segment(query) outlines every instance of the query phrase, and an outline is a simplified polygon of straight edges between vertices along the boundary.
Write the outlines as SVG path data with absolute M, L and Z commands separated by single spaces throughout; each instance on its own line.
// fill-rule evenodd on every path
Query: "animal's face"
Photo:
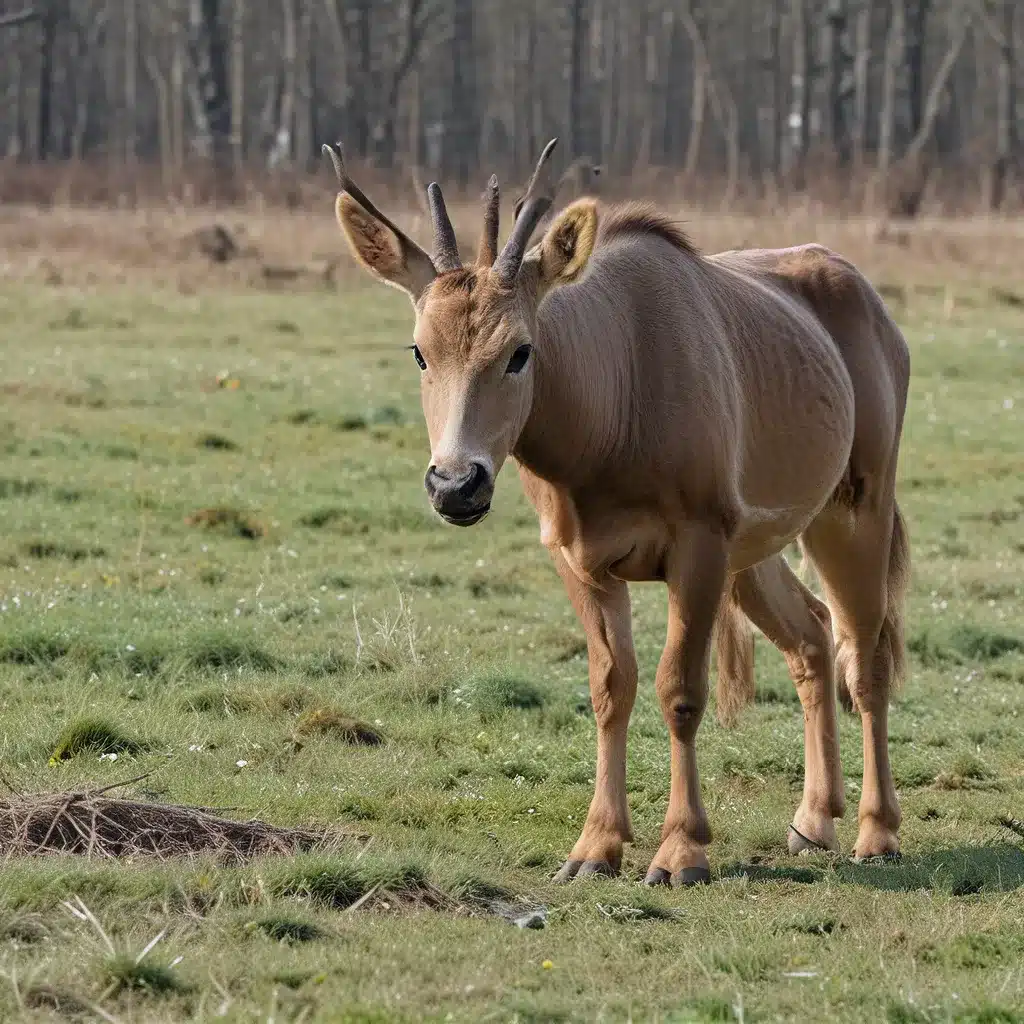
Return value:
M 343 188 L 336 205 L 338 221 L 358 261 L 379 279 L 403 290 L 412 298 L 416 316 L 411 353 L 421 376 L 422 403 L 432 449 L 424 483 L 433 508 L 448 522 L 469 527 L 488 513 L 497 474 L 519 438 L 530 414 L 535 375 L 544 355 L 536 350 L 536 310 L 549 289 L 575 280 L 584 270 L 596 240 L 597 212 L 593 200 L 578 201 L 558 216 L 534 251 L 525 253 L 529 235 L 551 203 L 536 187 L 550 144 L 520 205 L 518 220 L 501 255 L 497 256 L 497 184 L 491 180 L 479 257 L 475 265 L 463 267 L 437 185 L 428 190 L 435 230 L 435 254 L 432 259 L 371 204 L 346 175 L 339 159 L 334 159 Z
M 420 372 L 422 402 L 432 451 L 424 483 L 433 507 L 448 523 L 471 526 L 489 511 L 496 475 L 514 447 L 530 413 L 536 362 L 529 298 L 518 290 L 506 291 L 492 277 L 489 270 L 473 269 L 452 272 L 437 278 L 420 301 L 414 333 L 413 356 Z

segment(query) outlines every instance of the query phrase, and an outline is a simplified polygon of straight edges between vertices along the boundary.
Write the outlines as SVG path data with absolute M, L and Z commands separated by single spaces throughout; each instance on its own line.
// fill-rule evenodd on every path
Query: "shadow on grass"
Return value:
M 842 882 L 889 891 L 933 890 L 960 896 L 983 892 L 1004 892 L 1024 888 L 1024 848 L 1007 843 L 984 847 L 959 847 L 918 856 L 910 855 L 895 863 L 854 863 L 847 861 L 825 866 L 800 866 L 735 863 L 724 865 L 719 874 L 720 878 L 747 877 L 754 881 L 788 881 L 810 884 L 830 877 Z

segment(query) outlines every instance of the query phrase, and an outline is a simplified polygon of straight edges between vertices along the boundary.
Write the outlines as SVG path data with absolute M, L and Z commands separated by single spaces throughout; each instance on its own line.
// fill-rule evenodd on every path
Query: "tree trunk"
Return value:
M 229 84 L 227 53 L 220 0 L 191 0 L 190 19 L 192 60 L 196 75 L 196 88 L 207 128 L 214 162 L 222 170 L 230 167 L 231 148 L 232 107 Z
M 847 84 L 845 80 L 846 56 L 844 49 L 844 39 L 847 27 L 847 10 L 845 0 L 830 0 L 828 11 L 828 94 L 829 140 L 840 167 L 849 164 L 850 150 L 848 128 L 846 122 L 846 96 Z
M 137 71 L 139 59 L 138 19 L 137 0 L 124 0 L 125 36 L 124 67 L 124 125 L 125 159 L 130 169 L 134 168 L 137 157 L 138 123 Z
M 767 51 L 764 58 L 767 72 L 769 101 L 769 150 L 767 163 L 773 174 L 777 177 L 782 169 L 784 110 L 784 92 L 782 52 L 781 44 L 782 6 L 783 0 L 772 0 L 769 4 L 766 29 Z
M 62 11 L 60 10 L 61 0 L 47 0 L 42 12 L 39 58 L 37 134 L 36 143 L 36 158 L 41 161 L 46 161 L 50 153 L 52 128 L 54 69 L 54 50 Z
M 854 162 L 858 169 L 864 167 L 867 142 L 867 122 L 869 107 L 869 96 L 872 34 L 871 29 L 875 0 L 862 0 L 857 16 L 855 36 L 853 121 L 851 133 L 852 150 Z
M 452 106 L 449 119 L 450 138 L 446 138 L 446 148 L 449 154 L 447 164 L 454 181 L 460 186 L 467 186 L 476 169 L 477 141 L 479 137 L 474 38 L 474 0 L 454 0 L 451 52 L 452 68 Z
M 893 0 L 893 4 L 886 43 L 882 90 L 879 115 L 878 169 L 883 178 L 891 166 L 893 159 L 896 90 L 897 78 L 904 51 L 904 0 Z
M 297 46 L 299 56 L 296 101 L 294 153 L 300 167 L 307 168 L 313 154 L 315 133 L 313 124 L 314 108 L 314 69 L 315 49 L 313 43 L 312 12 L 310 0 L 300 0 Z
M 567 119 L 567 132 L 569 144 L 569 158 L 575 159 L 583 154 L 583 125 L 582 104 L 584 37 L 585 33 L 584 18 L 585 0 L 570 0 L 570 38 L 569 89 Z
M 986 18 L 986 25 L 999 53 L 996 75 L 996 123 L 994 152 L 988 188 L 988 205 L 993 210 L 999 210 L 1004 203 L 1007 177 L 1016 160 L 1018 143 L 1016 130 L 1017 122 L 1014 52 L 1015 13 L 1018 0 L 1002 0 L 998 21 Z
M 230 53 L 231 89 L 231 109 L 230 144 L 235 172 L 241 172 L 244 162 L 245 29 L 245 0 L 233 0 L 232 12 Z
M 920 132 L 924 115 L 924 101 L 925 47 L 927 23 L 931 0 L 905 0 L 905 58 L 907 73 L 907 93 L 908 119 L 910 138 L 915 138 Z
M 811 18 L 807 9 L 808 0 L 794 0 L 793 9 L 794 31 L 794 57 L 792 83 L 792 108 L 790 116 L 790 169 L 794 185 L 799 189 L 803 188 L 806 162 L 810 138 L 811 78 L 813 73 L 812 34 Z

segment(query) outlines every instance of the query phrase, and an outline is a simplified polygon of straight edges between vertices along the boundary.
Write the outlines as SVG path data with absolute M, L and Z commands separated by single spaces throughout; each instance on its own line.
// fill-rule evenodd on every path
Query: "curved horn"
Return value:
M 411 261 L 426 261 L 430 266 L 430 271 L 437 272 L 429 255 L 400 229 L 393 221 L 380 211 L 355 183 L 347 173 L 340 143 L 331 144 L 325 143 L 321 150 L 330 158 L 339 184 L 342 190 L 352 196 L 366 212 L 378 220 L 393 232 L 398 240 L 407 264 Z
M 434 263 L 440 273 L 461 268 L 462 264 L 459 254 L 455 233 L 448 215 L 442 193 L 438 184 L 434 182 L 428 186 L 427 193 L 434 234 Z
M 553 199 L 548 160 L 558 141 L 555 137 L 546 146 L 539 159 L 524 196 L 517 206 L 519 211 L 512 232 L 494 266 L 495 271 L 504 285 L 509 288 L 514 282 L 522 263 L 530 237 L 541 219 L 553 203 Z
M 477 265 L 482 268 L 490 268 L 494 263 L 497 256 L 497 249 L 499 225 L 499 208 L 500 196 L 498 183 L 496 175 L 491 175 L 484 196 L 485 204 L 484 223 L 478 251 Z

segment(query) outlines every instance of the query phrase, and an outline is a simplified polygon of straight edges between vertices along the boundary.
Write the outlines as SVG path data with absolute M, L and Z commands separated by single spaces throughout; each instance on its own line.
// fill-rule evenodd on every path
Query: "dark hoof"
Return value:
M 788 827 L 788 852 L 794 856 L 805 853 L 824 852 L 830 852 L 828 847 L 818 843 L 799 832 L 791 823 Z
M 614 877 L 618 873 L 616 869 L 606 861 L 595 861 L 591 860 L 583 861 L 570 859 L 564 863 L 552 880 L 556 883 L 565 883 L 577 878 L 581 878 L 590 876 L 605 877 Z
M 892 865 L 898 863 L 902 860 L 902 855 L 899 851 L 895 851 L 877 855 L 872 855 L 861 857 L 855 856 L 850 859 L 852 863 L 860 865 Z
M 649 870 L 644 880 L 644 884 L 650 886 L 666 885 L 670 884 L 671 876 L 670 872 L 660 867 L 652 866 Z
M 572 880 L 580 870 L 584 862 L 570 859 L 566 861 L 553 878 L 554 883 L 565 883 Z
M 687 867 L 682 869 L 671 876 L 671 885 L 674 887 L 690 887 L 698 885 L 709 884 L 711 880 L 710 868 L 697 866 L 698 867 Z
M 593 861 L 589 860 L 584 862 L 578 871 L 576 877 L 581 878 L 586 876 L 615 877 L 618 872 L 611 864 L 606 861 Z

